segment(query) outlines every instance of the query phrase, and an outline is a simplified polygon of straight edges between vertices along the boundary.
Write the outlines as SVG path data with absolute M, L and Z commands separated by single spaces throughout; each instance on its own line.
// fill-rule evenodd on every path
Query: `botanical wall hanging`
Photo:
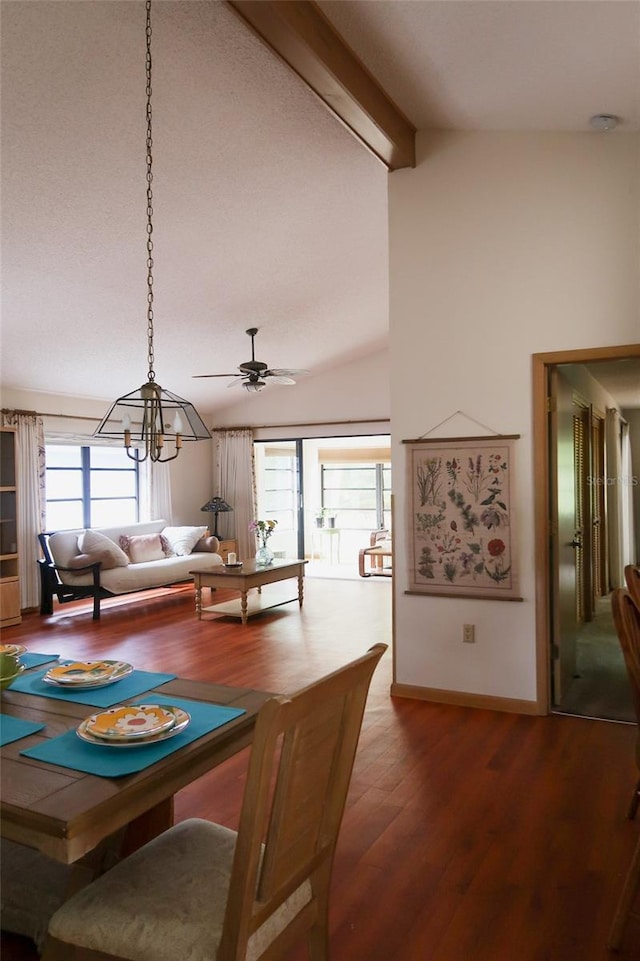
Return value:
M 409 557 L 409 593 L 425 593 L 437 595 L 512 600 L 519 600 L 518 561 L 515 526 L 514 442 L 520 435 L 496 435 L 483 437 L 408 440 L 407 476 L 408 480 L 407 513 Z

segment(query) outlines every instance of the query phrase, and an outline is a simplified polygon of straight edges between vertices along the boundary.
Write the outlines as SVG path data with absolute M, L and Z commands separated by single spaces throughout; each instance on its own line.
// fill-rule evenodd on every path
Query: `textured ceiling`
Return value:
M 238 398 L 223 380 L 193 380 L 191 375 L 232 371 L 251 357 L 246 327 L 257 326 L 256 356 L 273 367 L 303 367 L 315 374 L 386 347 L 388 332 L 386 171 L 222 2 L 158 2 L 153 5 L 154 112 L 155 368 L 158 382 L 209 412 Z M 2 2 L 2 381 L 6 386 L 110 399 L 146 381 L 144 5 L 136 1 Z M 319 5 L 416 127 L 504 130 L 587 130 L 591 113 L 612 111 L 623 119 L 615 137 L 640 128 L 640 3 L 613 0 L 424 2 L 343 0 Z

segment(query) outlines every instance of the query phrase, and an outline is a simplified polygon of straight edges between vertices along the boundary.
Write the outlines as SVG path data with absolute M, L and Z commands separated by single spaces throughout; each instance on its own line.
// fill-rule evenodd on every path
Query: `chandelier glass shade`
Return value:
M 94 436 L 122 438 L 129 458 L 141 462 L 148 459 L 157 463 L 175 459 L 180 452 L 183 442 L 210 439 L 211 435 L 194 406 L 179 396 L 161 388 L 155 381 L 153 336 L 154 332 L 153 224 L 152 115 L 151 0 L 146 0 L 146 201 L 147 223 L 146 233 L 147 269 L 147 339 L 148 381 L 138 389 L 117 399 L 94 432 Z M 173 452 L 165 446 L 169 440 L 174 446 Z

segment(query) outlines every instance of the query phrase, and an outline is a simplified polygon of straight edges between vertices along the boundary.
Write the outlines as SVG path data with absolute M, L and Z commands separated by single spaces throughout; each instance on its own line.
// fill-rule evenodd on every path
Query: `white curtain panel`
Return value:
M 166 462 L 152 462 L 146 461 L 147 467 L 148 517 L 140 519 L 154 520 L 163 518 L 167 520 L 168 525 L 172 525 L 172 503 L 170 479 L 170 465 Z
M 41 555 L 37 535 L 44 530 L 45 516 L 45 454 L 43 419 L 36 415 L 12 412 L 3 412 L 3 426 L 16 427 L 18 495 L 18 520 L 20 600 L 22 610 L 37 608 L 40 603 L 40 588 L 37 561 Z
M 221 536 L 234 536 L 237 543 L 237 553 L 240 560 L 247 560 L 255 557 L 256 547 L 255 536 L 249 532 L 249 523 L 256 518 L 256 495 L 253 438 L 252 430 L 246 429 L 214 431 L 216 466 L 214 494 L 224 498 L 234 511 L 219 514 L 219 525 Z

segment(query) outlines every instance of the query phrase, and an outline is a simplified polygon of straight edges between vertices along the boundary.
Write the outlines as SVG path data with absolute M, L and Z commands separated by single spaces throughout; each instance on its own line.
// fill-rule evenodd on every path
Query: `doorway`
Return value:
M 381 529 L 391 531 L 391 460 L 390 437 L 385 434 L 260 441 L 254 441 L 255 469 L 258 517 L 276 520 L 277 525 L 269 545 L 277 555 L 302 557 L 307 560 L 306 576 L 359 579 L 359 550 L 370 546 L 370 534 Z
M 617 367 L 620 374 L 632 373 L 630 382 L 635 388 L 634 398 L 621 400 L 640 408 L 640 345 L 533 355 L 536 528 L 538 690 L 540 703 L 550 711 L 635 722 L 628 680 L 610 612 L 609 592 L 612 582 L 609 569 L 607 525 L 607 470 L 605 452 L 605 418 Z M 608 374 L 599 390 L 590 390 L 601 369 Z

